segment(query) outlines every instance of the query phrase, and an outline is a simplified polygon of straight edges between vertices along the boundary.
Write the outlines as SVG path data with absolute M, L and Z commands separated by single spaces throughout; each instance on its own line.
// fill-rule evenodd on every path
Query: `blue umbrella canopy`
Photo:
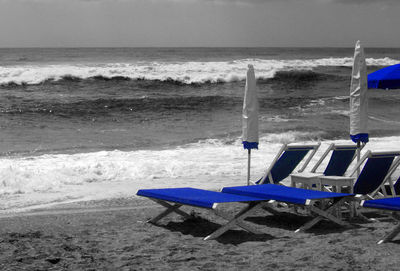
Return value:
M 400 87 L 400 64 L 396 64 L 396 65 L 389 66 L 382 69 L 376 71 L 368 75 L 368 88 L 390 89 L 399 89 Z

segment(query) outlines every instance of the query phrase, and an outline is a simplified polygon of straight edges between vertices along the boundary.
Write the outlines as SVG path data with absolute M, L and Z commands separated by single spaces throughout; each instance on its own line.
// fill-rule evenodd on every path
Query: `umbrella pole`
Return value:
M 360 143 L 360 142 L 358 139 L 357 144 L 357 152 L 356 150 L 357 154 L 357 164 L 360 160 L 360 146 L 361 148 Z M 359 177 L 360 173 L 360 167 L 358 167 L 357 170 L 357 177 Z
M 250 183 L 250 173 L 251 157 L 251 149 L 248 149 L 248 163 L 247 178 L 247 184 L 249 187 Z

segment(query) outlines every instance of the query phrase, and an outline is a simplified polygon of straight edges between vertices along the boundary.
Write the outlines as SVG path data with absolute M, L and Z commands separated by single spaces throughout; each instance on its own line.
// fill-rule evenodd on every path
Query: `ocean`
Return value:
M 0 49 L 0 210 L 7 212 L 64 202 L 134 196 L 138 188 L 188 186 L 217 189 L 225 185 L 246 184 L 247 153 L 241 146 L 241 116 L 247 64 L 254 64 L 260 108 L 260 149 L 253 151 L 252 166 L 253 179 L 260 177 L 282 143 L 322 141 L 321 153 L 330 142 L 349 143 L 349 88 L 354 48 L 56 48 Z M 400 148 L 400 90 L 371 90 L 369 92 L 369 112 L 370 142 L 367 147 L 376 150 Z M 365 48 L 369 73 L 400 61 L 400 48 Z

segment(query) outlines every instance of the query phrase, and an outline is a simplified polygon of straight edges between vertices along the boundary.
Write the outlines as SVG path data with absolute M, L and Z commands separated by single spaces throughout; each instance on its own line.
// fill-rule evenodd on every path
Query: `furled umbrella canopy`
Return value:
M 243 115 L 242 113 L 243 120 L 242 122 L 243 126 L 242 141 L 244 149 L 251 149 L 258 148 L 259 136 L 259 131 L 258 116 L 259 112 L 257 96 L 256 89 L 256 82 L 254 70 L 253 66 L 249 64 L 248 67 L 246 81 L 244 100 L 243 107 Z
M 353 142 L 359 143 L 361 142 L 365 143 L 369 141 L 368 128 L 368 106 L 367 83 L 367 79 L 366 64 L 363 47 L 361 45 L 360 41 L 357 41 L 355 48 L 350 90 L 350 136 Z
M 248 67 L 246 79 L 245 91 L 242 116 L 243 118 L 242 122 L 243 126 L 242 141 L 243 147 L 248 150 L 248 163 L 247 184 L 250 185 L 250 171 L 251 153 L 251 149 L 258 149 L 259 137 L 259 132 L 258 117 L 259 111 L 257 95 L 256 88 L 256 82 L 254 70 L 253 66 L 249 64 Z

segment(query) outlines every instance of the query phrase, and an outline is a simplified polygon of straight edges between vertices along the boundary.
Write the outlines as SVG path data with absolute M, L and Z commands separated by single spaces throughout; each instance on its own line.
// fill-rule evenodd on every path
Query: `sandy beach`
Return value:
M 175 215 L 169 216 L 161 221 L 159 227 L 145 222 L 163 209 L 148 199 L 131 198 L 86 202 L 55 206 L 50 209 L 39 209 L 21 213 L 3 215 L 0 219 L 0 270 L 7 270 L 224 270 L 393 270 L 397 270 L 399 243 L 395 242 L 379 245 L 375 244 L 395 223 L 388 217 L 371 212 L 380 221 L 368 223 L 362 222 L 356 224 L 351 228 L 342 228 L 324 221 L 307 233 L 294 233 L 295 229 L 304 223 L 309 218 L 286 212 L 276 217 L 262 212 L 246 219 L 266 234 L 259 235 L 251 234 L 239 229 L 229 231 L 216 240 L 203 241 L 204 237 L 219 227 L 222 221 L 199 209 L 193 209 L 198 216 L 194 219 L 185 220 Z

